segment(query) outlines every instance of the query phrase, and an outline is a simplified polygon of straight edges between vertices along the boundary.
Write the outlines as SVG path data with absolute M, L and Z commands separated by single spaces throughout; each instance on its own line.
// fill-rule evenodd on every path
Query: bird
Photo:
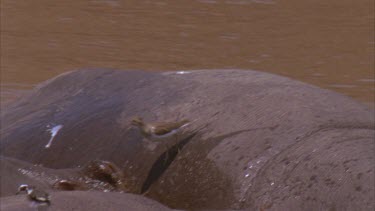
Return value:
M 34 202 L 43 203 L 50 205 L 50 195 L 47 193 L 41 190 L 36 189 L 34 186 L 32 186 L 25 184 L 21 184 L 19 187 L 17 192 L 16 195 L 24 191 L 26 191 L 27 194 L 29 199 L 30 200 Z
M 186 119 L 180 120 L 182 121 L 172 122 L 160 122 L 148 123 L 144 122 L 142 118 L 137 116 L 138 117 L 134 117 L 131 121 L 131 125 L 135 126 L 139 128 L 141 133 L 145 138 L 153 140 L 160 140 L 171 136 L 175 134 L 180 130 L 185 127 L 188 126 L 190 121 Z
M 182 121 L 172 122 L 160 122 L 148 123 L 144 122 L 142 118 L 137 116 L 131 120 L 131 125 L 134 126 L 138 127 L 141 133 L 144 137 L 145 138 L 151 141 L 155 141 L 157 142 L 165 139 L 172 136 L 177 133 L 183 128 L 189 125 L 190 121 L 186 119 L 180 120 Z M 169 148 L 166 144 L 166 156 L 165 161 L 166 163 L 169 158 Z M 180 152 L 180 149 L 178 149 L 178 152 Z

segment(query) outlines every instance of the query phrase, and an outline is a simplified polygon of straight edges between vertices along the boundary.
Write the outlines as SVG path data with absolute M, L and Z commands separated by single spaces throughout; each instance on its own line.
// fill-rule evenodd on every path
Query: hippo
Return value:
M 233 69 L 150 72 L 137 70 L 83 69 L 65 73 L 40 84 L 30 93 L 3 109 L 1 116 L 1 139 L 2 155 L 52 169 L 78 168 L 93 160 L 104 160 L 112 162 L 120 169 L 127 184 L 129 193 L 141 194 L 174 209 L 194 209 L 299 210 L 373 210 L 375 201 L 374 164 L 374 149 L 375 129 L 374 110 L 346 96 L 284 77 L 258 71 Z M 174 136 L 158 142 L 147 140 L 130 122 L 136 115 L 147 121 L 178 121 L 187 118 L 191 123 Z

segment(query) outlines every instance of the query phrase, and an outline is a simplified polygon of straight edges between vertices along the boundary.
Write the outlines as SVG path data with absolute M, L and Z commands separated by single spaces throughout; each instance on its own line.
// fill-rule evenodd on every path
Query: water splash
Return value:
M 49 148 L 51 146 L 52 142 L 54 139 L 54 138 L 57 134 L 63 127 L 63 125 L 58 125 L 56 126 L 55 126 L 51 129 L 47 130 L 51 133 L 51 137 L 49 141 L 45 146 L 45 148 Z

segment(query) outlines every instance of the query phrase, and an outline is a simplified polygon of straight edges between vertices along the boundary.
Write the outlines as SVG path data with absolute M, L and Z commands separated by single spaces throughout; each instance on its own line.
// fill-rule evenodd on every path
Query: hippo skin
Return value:
M 39 85 L 31 93 L 5 108 L 1 115 L 1 146 L 3 155 L 56 169 L 73 168 L 83 165 L 93 160 L 107 160 L 122 168 L 126 179 L 130 184 L 129 192 L 143 194 L 172 208 L 181 209 L 237 209 L 260 210 L 374 210 L 374 144 L 375 134 L 374 111 L 358 102 L 334 92 L 279 76 L 262 72 L 246 70 L 204 70 L 165 72 L 124 71 L 104 69 L 88 69 L 65 73 Z M 139 131 L 129 126 L 133 116 L 141 116 L 147 121 L 172 121 L 187 118 L 193 122 L 180 133 L 164 143 L 144 140 Z M 63 125 L 49 148 L 44 148 L 50 137 L 48 127 Z

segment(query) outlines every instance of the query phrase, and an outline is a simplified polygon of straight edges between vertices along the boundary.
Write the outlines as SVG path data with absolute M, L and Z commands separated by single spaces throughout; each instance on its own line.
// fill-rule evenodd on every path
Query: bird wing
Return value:
M 46 202 L 50 200 L 50 198 L 49 194 L 43 191 L 38 190 L 34 190 L 32 194 L 29 196 L 31 199 L 43 202 Z
M 152 129 L 154 133 L 154 134 L 159 135 L 159 136 L 164 135 L 173 131 L 188 123 L 190 121 L 186 120 L 183 120 L 179 122 L 161 122 L 157 124 L 154 125 Z
M 153 131 L 155 135 L 161 136 L 167 134 L 173 130 L 176 129 L 174 125 L 172 124 L 174 123 L 164 123 L 164 125 L 158 126 L 153 127 Z

